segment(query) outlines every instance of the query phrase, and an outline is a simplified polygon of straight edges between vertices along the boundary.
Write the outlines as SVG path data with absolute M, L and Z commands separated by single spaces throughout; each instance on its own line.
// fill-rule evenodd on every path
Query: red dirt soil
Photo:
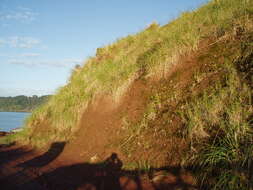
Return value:
M 116 104 L 113 98 L 109 96 L 99 96 L 91 103 L 83 114 L 78 130 L 70 142 L 55 142 L 51 144 L 46 151 L 42 152 L 35 151 L 29 147 L 18 145 L 4 146 L 0 147 L 0 183 L 1 189 L 13 189 L 28 190 L 32 189 L 63 190 L 124 190 L 151 190 L 164 189 L 173 190 L 180 189 L 184 190 L 197 189 L 196 181 L 188 171 L 176 165 L 159 168 L 152 168 L 148 171 L 122 169 L 122 164 L 128 159 L 117 149 L 110 145 L 120 138 L 120 132 L 122 125 L 122 116 L 127 115 L 131 121 L 137 121 L 142 117 L 145 110 L 148 99 L 154 89 L 153 84 L 158 82 L 150 82 L 140 78 L 135 80 L 126 94 L 122 97 L 120 102 Z M 195 62 L 192 57 L 184 58 L 183 64 L 177 64 L 177 68 L 172 68 L 170 75 L 175 71 L 181 72 L 181 77 L 180 88 L 184 88 L 188 83 L 194 70 L 197 69 Z M 51 126 L 44 126 L 42 130 L 46 130 Z M 148 152 L 146 156 L 151 156 Z
M 149 190 L 162 189 L 195 189 L 195 185 L 191 183 L 193 180 L 191 176 L 181 169 L 176 167 L 155 169 L 152 178 L 146 174 L 142 174 L 142 171 L 129 171 L 121 169 L 122 163 L 115 153 L 113 154 L 103 162 L 94 164 L 88 163 L 76 163 L 68 164 L 68 161 L 61 160 L 58 156 L 61 152 L 64 145 L 60 143 L 54 145 L 46 152 L 36 152 L 27 147 L 15 145 L 0 148 L 0 181 L 1 189 L 6 190 L 87 190 L 95 190 L 116 189 L 123 190 L 145 189 Z
M 192 176 L 185 170 L 177 166 L 160 168 L 151 168 L 149 172 L 133 170 L 126 170 L 121 168 L 126 158 L 122 153 L 109 145 L 119 137 L 119 132 L 122 125 L 122 115 L 127 114 L 132 121 L 137 120 L 142 116 L 149 96 L 151 91 L 151 85 L 147 85 L 144 80 L 140 79 L 133 83 L 131 89 L 122 99 L 121 103 L 117 107 L 111 97 L 100 97 L 96 99 L 95 103 L 90 104 L 84 114 L 80 123 L 80 129 L 76 132 L 75 137 L 70 143 L 62 142 L 53 142 L 45 152 L 33 150 L 32 148 L 19 145 L 4 146 L 0 147 L 0 183 L 1 189 L 8 190 L 30 190 L 34 189 L 49 190 L 114 190 L 134 190 L 179 189 L 196 189 L 196 185 Z M 92 156 L 95 162 L 90 163 Z

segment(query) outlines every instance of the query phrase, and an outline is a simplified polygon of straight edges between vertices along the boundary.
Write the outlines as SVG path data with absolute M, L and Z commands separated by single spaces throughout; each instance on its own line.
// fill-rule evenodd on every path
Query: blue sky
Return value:
M 103 46 L 129 34 L 133 34 L 141 30 L 154 21 L 162 25 L 167 23 L 185 10 L 192 10 L 209 0 L 0 0 L 0 96 L 33 95 L 42 95 L 54 93 L 59 87 L 64 85 L 69 78 L 72 68 L 77 64 L 83 64 L 86 58 L 95 54 L 96 48 Z

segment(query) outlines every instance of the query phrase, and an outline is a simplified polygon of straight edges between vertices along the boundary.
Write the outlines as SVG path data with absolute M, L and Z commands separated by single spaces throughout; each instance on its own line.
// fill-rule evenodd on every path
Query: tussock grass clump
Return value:
M 253 149 L 252 143 L 253 141 L 253 127 L 252 118 L 253 114 L 252 93 L 252 87 L 248 86 L 248 82 L 252 83 L 253 81 L 243 81 L 240 74 L 235 68 L 235 64 L 229 63 L 224 65 L 225 73 L 222 80 L 217 83 L 213 89 L 196 98 L 185 107 L 184 116 L 186 127 L 186 131 L 187 135 L 190 139 L 191 145 L 191 150 L 188 156 L 189 163 L 194 165 L 202 185 L 212 189 L 252 189 Z
M 115 99 L 115 101 L 120 99 L 120 97 L 128 88 L 133 81 L 140 77 L 144 78 L 155 77 L 160 79 L 166 76 L 172 65 L 177 64 L 178 57 L 183 54 L 187 54 L 199 48 L 200 42 L 211 37 L 219 40 L 224 37 L 233 36 L 236 29 L 248 30 L 250 21 L 252 21 L 253 5 L 252 1 L 246 0 L 213 0 L 196 10 L 184 13 L 178 18 L 163 27 L 153 23 L 143 31 L 135 35 L 130 35 L 102 48 L 98 48 L 95 56 L 88 59 L 83 66 L 74 69 L 68 83 L 63 87 L 50 99 L 48 103 L 35 110 L 25 124 L 29 128 L 25 140 L 30 139 L 31 143 L 37 139 L 39 134 L 34 133 L 36 128 L 42 128 L 44 123 L 47 123 L 49 133 L 40 133 L 40 135 L 47 134 L 46 141 L 53 141 L 57 138 L 63 138 L 60 140 L 67 140 L 78 128 L 78 124 L 84 111 L 89 103 L 97 96 L 103 94 L 111 94 Z M 68 135 L 59 136 L 56 134 L 63 134 L 68 132 Z

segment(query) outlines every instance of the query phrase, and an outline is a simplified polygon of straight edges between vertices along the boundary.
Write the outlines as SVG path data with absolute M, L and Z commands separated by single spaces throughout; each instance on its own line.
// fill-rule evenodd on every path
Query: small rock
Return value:
M 94 156 L 90 158 L 90 162 L 93 163 L 97 162 L 99 159 L 100 158 L 96 155 L 94 155 Z
M 155 176 L 152 180 L 154 183 L 158 183 L 164 180 L 165 176 L 166 175 L 161 175 L 163 174 Z

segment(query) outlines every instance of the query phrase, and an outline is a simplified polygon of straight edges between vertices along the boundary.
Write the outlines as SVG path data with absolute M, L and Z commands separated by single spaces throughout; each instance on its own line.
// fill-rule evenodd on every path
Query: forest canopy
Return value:
M 9 97 L 0 97 L 0 111 L 3 112 L 30 112 L 40 105 L 44 103 L 48 100 L 51 95 L 47 95 L 41 96 L 40 97 L 36 95 L 29 97 L 28 96 L 20 95 L 21 96 Z

